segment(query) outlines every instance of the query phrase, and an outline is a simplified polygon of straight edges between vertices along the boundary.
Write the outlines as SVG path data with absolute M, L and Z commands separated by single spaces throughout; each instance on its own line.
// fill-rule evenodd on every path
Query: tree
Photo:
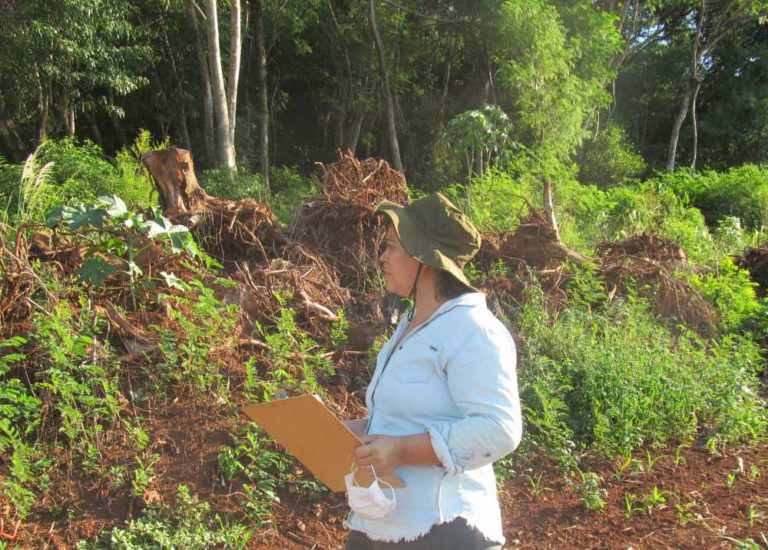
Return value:
M 370 22 L 376 48 L 380 79 L 381 91 L 384 98 L 386 110 L 387 132 L 391 155 L 394 168 L 403 173 L 403 166 L 401 158 L 395 122 L 394 105 L 389 80 L 389 76 L 384 45 L 379 31 L 374 0 L 368 0 Z
M 693 145 L 691 169 L 695 171 L 698 142 L 698 130 L 696 118 L 696 104 L 699 92 L 708 71 L 708 66 L 713 50 L 723 39 L 751 21 L 765 14 L 768 7 L 768 2 L 748 0 L 707 0 L 687 1 L 678 1 L 661 3 L 661 7 L 672 11 L 673 16 L 666 19 L 668 32 L 684 37 L 690 44 L 690 63 L 684 75 L 686 84 L 669 141 L 666 167 L 669 172 L 674 171 L 680 130 L 690 110 L 693 122 Z
M 60 0 L 53 2 L 31 0 L 23 2 L 10 2 L 6 8 L 0 28 L 3 38 L 0 47 L 0 81 L 4 97 L 8 90 L 16 103 L 14 111 L 24 117 L 36 112 L 37 142 L 51 135 L 75 135 L 78 113 L 91 113 L 98 110 L 121 114 L 111 98 L 115 95 L 126 95 L 146 85 L 148 80 L 142 73 L 142 64 L 147 61 L 148 51 L 142 43 L 142 30 L 133 24 L 136 11 L 131 4 L 115 0 Z
M 218 159 L 220 164 L 232 171 L 237 171 L 234 143 L 234 130 L 236 113 L 233 111 L 236 106 L 237 82 L 239 70 L 241 44 L 239 27 L 240 23 L 240 0 L 231 0 L 232 26 L 230 30 L 230 65 L 229 82 L 225 85 L 222 64 L 219 36 L 218 9 L 217 0 L 206 0 L 206 26 L 208 42 L 208 60 L 212 78 L 213 105 L 214 109 Z M 236 68 L 232 69 L 233 64 Z

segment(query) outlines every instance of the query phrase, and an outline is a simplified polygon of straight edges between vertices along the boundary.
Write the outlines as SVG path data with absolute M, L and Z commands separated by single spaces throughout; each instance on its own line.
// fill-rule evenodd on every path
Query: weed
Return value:
M 762 512 L 758 510 L 754 504 L 750 504 L 748 508 L 746 513 L 748 522 L 750 527 L 754 527 L 758 523 L 764 523 L 766 515 Z
M 631 519 L 636 512 L 637 512 L 643 509 L 637 505 L 638 499 L 637 495 L 630 493 L 624 493 L 624 515 L 626 519 Z
M 691 510 L 695 505 L 694 503 L 690 502 L 685 504 L 677 503 L 675 505 L 675 510 L 676 510 L 679 523 L 684 526 L 689 523 L 695 521 L 700 520 L 701 518 L 700 514 L 695 513 Z
M 746 539 L 736 539 L 732 537 L 725 536 L 721 537 L 723 539 L 733 543 L 735 550 L 765 550 L 768 546 L 768 536 L 761 532 L 760 541 L 756 541 L 752 538 Z
M 606 504 L 604 499 L 607 494 L 607 490 L 601 486 L 603 479 L 599 475 L 594 472 L 583 472 L 576 466 L 576 470 L 579 476 L 581 484 L 580 490 L 581 500 L 589 512 L 603 512 Z
M 644 510 L 649 514 L 656 509 L 661 509 L 666 507 L 667 497 L 670 494 L 669 491 L 661 490 L 655 484 L 651 491 L 647 494 L 643 495 L 642 500 Z
M 531 495 L 537 496 L 550 489 L 542 486 L 542 482 L 543 474 L 539 473 L 538 475 L 532 476 L 528 474 L 523 474 L 523 475 L 529 483 L 531 490 Z
M 127 550 L 173 548 L 181 548 L 192 550 L 211 548 L 244 549 L 253 534 L 252 530 L 244 526 L 226 521 L 217 515 L 213 516 L 210 511 L 210 506 L 191 494 L 188 487 L 179 484 L 175 505 L 171 507 L 166 507 L 156 503 L 149 504 L 144 517 L 130 521 L 126 527 L 113 529 L 104 545 L 109 548 Z

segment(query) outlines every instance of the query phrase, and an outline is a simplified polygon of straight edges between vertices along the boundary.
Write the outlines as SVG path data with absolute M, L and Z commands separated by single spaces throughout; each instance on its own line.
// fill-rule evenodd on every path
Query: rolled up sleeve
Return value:
M 463 416 L 453 421 L 436 422 L 426 426 L 434 452 L 450 476 L 460 475 L 465 471 L 484 466 L 501 458 L 511 452 L 519 445 L 522 435 L 522 422 L 516 371 L 516 354 L 513 340 L 503 326 L 480 329 L 456 355 L 446 362 L 447 383 L 451 396 Z

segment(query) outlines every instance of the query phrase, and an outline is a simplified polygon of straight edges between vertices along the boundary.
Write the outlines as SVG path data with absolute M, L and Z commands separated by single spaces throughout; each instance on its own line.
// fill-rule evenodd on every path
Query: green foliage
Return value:
M 162 359 L 157 365 L 158 383 L 176 382 L 195 385 L 201 394 L 214 393 L 222 402 L 228 399 L 229 381 L 218 372 L 221 365 L 221 358 L 216 355 L 216 350 L 234 348 L 236 335 L 235 331 L 237 306 L 224 303 L 215 296 L 214 289 L 197 279 L 181 284 L 187 294 L 180 296 L 170 296 L 162 295 L 158 298 L 165 303 L 169 316 L 178 326 L 178 330 L 173 332 L 157 327 L 161 335 L 160 348 Z M 228 281 L 218 279 L 213 284 L 228 285 Z
M 286 486 L 288 474 L 293 461 L 284 451 L 276 449 L 269 439 L 263 436 L 258 428 L 252 424 L 244 433 L 245 440 L 233 446 L 221 447 L 218 458 L 218 470 L 222 483 L 232 483 L 238 475 L 244 478 L 243 488 L 248 496 L 245 505 L 251 520 L 258 525 L 262 525 L 269 520 L 272 504 L 280 501 L 277 491 Z
M 525 197 L 530 195 L 531 180 L 527 179 L 517 179 L 508 172 L 492 169 L 483 176 L 472 178 L 471 182 L 465 187 L 453 186 L 447 190 L 447 194 L 462 208 L 467 212 L 475 225 L 482 230 L 492 229 L 511 230 L 519 224 L 519 218 L 528 211 Z
M 601 188 L 629 185 L 636 182 L 646 169 L 645 161 L 628 140 L 624 128 L 611 122 L 607 127 L 602 130 L 594 140 L 587 141 L 584 147 L 583 156 L 579 163 L 580 170 L 579 177 L 580 181 L 586 184 L 594 184 Z
M 680 198 L 671 187 L 660 181 L 651 180 L 638 187 L 620 187 L 609 189 L 606 198 L 607 207 L 604 215 L 597 220 L 605 240 L 625 239 L 642 233 L 649 233 L 672 240 L 683 247 L 690 259 L 702 263 L 716 256 L 716 251 L 711 234 L 700 211 L 689 206 L 686 201 Z
M 498 105 L 486 105 L 483 109 L 468 111 L 456 115 L 449 120 L 445 134 L 445 138 L 452 152 L 460 156 L 468 181 L 475 175 L 482 177 L 487 171 L 496 167 L 503 167 L 516 146 L 511 137 L 511 124 L 506 113 Z
M 270 350 L 271 366 L 260 380 L 254 380 L 253 390 L 258 391 L 264 400 L 270 400 L 279 390 L 290 391 L 297 390 L 303 392 L 324 392 L 318 381 L 318 376 L 331 377 L 336 371 L 322 348 L 304 331 L 295 322 L 296 311 L 288 306 L 286 299 L 276 292 L 275 297 L 282 306 L 275 327 L 265 327 L 259 324 L 257 326 Z
M 601 486 L 603 478 L 594 472 L 584 472 L 577 468 L 576 468 L 580 481 L 580 487 L 579 489 L 581 501 L 589 512 L 594 512 L 599 513 L 604 511 L 606 505 L 605 498 L 607 495 L 607 490 Z
M 691 176 L 689 172 L 681 171 L 661 176 L 659 180 L 673 189 L 678 195 L 689 197 L 692 204 L 701 210 L 708 224 L 713 227 L 726 216 L 736 216 L 746 229 L 759 232 L 765 231 L 768 226 L 768 168 L 754 165 L 746 165 L 723 172 L 708 171 Z
M 575 450 L 590 448 L 608 455 L 625 454 L 643 445 L 675 439 L 688 439 L 700 434 L 715 443 L 757 438 L 767 424 L 765 404 L 757 395 L 757 373 L 761 363 L 758 347 L 748 338 L 730 335 L 706 341 L 690 333 L 675 337 L 667 328 L 656 323 L 640 300 L 619 301 L 598 312 L 573 307 L 555 316 L 546 309 L 540 290 L 533 284 L 516 318 L 523 340 L 521 363 L 528 367 L 520 373 L 521 393 L 526 409 L 525 417 L 530 427 L 527 445 L 538 448 L 566 468 L 573 463 Z
M 53 188 L 50 192 L 48 204 L 49 208 L 56 204 L 69 204 L 93 202 L 98 196 L 120 194 L 120 179 L 116 168 L 106 160 L 101 149 L 91 141 L 78 142 L 75 138 L 65 138 L 59 141 L 49 140 L 41 145 L 37 152 L 40 163 L 53 163 L 50 172 L 50 180 Z
M 143 517 L 131 520 L 126 527 L 116 527 L 109 535 L 109 540 L 95 545 L 95 548 L 130 550 L 140 550 L 178 548 L 194 550 L 211 548 L 244 549 L 253 534 L 252 530 L 235 523 L 228 523 L 218 515 L 213 515 L 210 511 L 210 505 L 199 500 L 196 496 L 192 495 L 188 487 L 179 484 L 176 500 L 173 506 L 167 506 L 154 502 L 150 503 Z
M 173 223 L 153 208 L 154 219 L 145 220 L 143 214 L 129 211 L 126 204 L 117 196 L 101 197 L 93 204 L 60 205 L 53 209 L 47 220 L 47 225 L 52 228 L 63 226 L 70 231 L 79 233 L 83 241 L 91 244 L 80 267 L 76 271 L 80 279 L 98 287 L 111 275 L 120 271 L 127 276 L 134 308 L 137 308 L 136 295 L 137 285 L 144 274 L 136 261 L 138 254 L 150 246 L 152 240 L 161 242 L 174 254 L 185 252 L 192 258 L 199 258 L 209 266 L 216 265 L 215 261 L 200 249 L 187 227 Z M 162 272 L 167 284 L 171 284 L 171 275 Z M 110 263 L 107 258 L 114 260 Z
M 710 272 L 691 272 L 686 279 L 694 288 L 698 289 L 707 300 L 715 306 L 721 318 L 720 325 L 724 331 L 737 331 L 752 328 L 763 307 L 757 297 L 755 291 L 757 284 L 751 281 L 749 272 L 743 269 L 738 268 L 729 257 L 723 257 Z
M 117 152 L 116 161 L 120 182 L 116 192 L 126 203 L 131 210 L 152 207 L 151 197 L 154 190 L 154 185 L 146 169 L 140 161 L 142 155 L 149 152 L 170 147 L 170 139 L 166 137 L 164 141 L 155 141 L 148 130 L 141 129 L 130 147 L 126 147 Z
M 286 167 L 274 167 L 270 173 L 270 179 L 271 193 L 269 199 L 270 207 L 280 221 L 285 225 L 289 225 L 296 209 L 303 201 L 307 200 L 316 192 L 310 180 L 301 176 L 296 168 Z
M 266 199 L 268 191 L 265 187 L 261 175 L 250 171 L 246 168 L 241 167 L 234 173 L 227 169 L 210 169 L 203 172 L 199 175 L 199 184 L 210 194 L 221 198 L 235 200 L 250 199 L 261 201 Z

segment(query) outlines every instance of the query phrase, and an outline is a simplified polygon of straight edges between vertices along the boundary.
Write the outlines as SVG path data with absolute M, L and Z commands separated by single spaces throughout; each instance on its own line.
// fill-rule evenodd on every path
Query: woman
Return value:
M 347 522 L 350 532 L 346 550 L 421 549 L 500 549 L 504 542 L 492 462 L 515 450 L 521 438 L 522 426 L 515 367 L 515 346 L 510 334 L 486 307 L 485 297 L 470 285 L 461 269 L 479 249 L 480 235 L 470 222 L 442 195 L 434 194 L 403 207 L 385 200 L 375 211 L 387 216 L 389 224 L 380 263 L 387 291 L 413 300 L 413 306 L 379 353 L 376 368 L 365 397 L 370 417 L 353 422 L 353 429 L 363 436 L 364 444 L 355 450 L 353 459 L 356 469 L 380 476 L 395 473 L 406 485 L 396 490 L 381 482 L 379 487 L 356 487 L 348 475 L 348 497 L 353 510 Z

